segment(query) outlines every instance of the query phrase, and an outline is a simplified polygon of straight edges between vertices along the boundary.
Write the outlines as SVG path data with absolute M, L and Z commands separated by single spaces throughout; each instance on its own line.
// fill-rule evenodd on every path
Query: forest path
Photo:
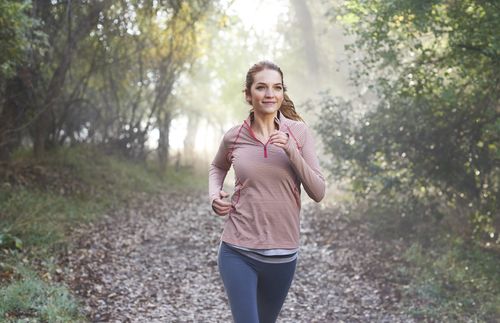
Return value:
M 100 223 L 76 229 L 73 233 L 74 245 L 60 260 L 66 282 L 85 305 L 85 310 L 91 322 L 231 322 L 230 311 L 216 262 L 218 244 L 224 221 L 210 210 L 204 192 L 170 193 L 155 197 L 141 196 L 128 202 L 121 211 L 106 217 Z M 305 203 L 301 216 L 301 244 L 295 277 L 279 318 L 279 322 L 414 322 L 411 318 L 402 314 L 398 286 L 388 278 L 388 266 L 397 262 L 397 245 L 391 246 L 391 254 L 384 253 L 381 243 L 370 238 L 364 225 L 350 222 L 340 209 Z

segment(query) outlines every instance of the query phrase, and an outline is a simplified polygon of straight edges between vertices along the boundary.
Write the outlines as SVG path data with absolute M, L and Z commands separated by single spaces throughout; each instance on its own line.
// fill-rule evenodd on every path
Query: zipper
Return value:
M 270 136 L 268 139 L 266 143 L 265 144 L 256 137 L 252 129 L 245 120 L 244 122 L 247 126 L 252 137 L 258 142 L 262 145 L 263 145 L 264 151 L 264 158 L 268 158 L 267 147 L 269 143 L 270 139 Z

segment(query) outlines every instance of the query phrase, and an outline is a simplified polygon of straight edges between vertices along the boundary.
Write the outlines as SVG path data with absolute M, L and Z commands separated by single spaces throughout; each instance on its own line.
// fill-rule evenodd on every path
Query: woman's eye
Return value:
M 265 88 L 263 86 L 259 86 L 255 88 L 258 90 L 261 90 Z

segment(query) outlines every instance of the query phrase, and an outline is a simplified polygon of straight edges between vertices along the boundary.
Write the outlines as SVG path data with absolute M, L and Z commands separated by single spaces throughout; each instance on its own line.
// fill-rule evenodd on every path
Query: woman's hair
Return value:
M 282 81 L 284 91 L 286 92 L 286 88 L 283 81 L 283 73 L 279 66 L 269 61 L 260 61 L 252 66 L 248 71 L 246 77 L 245 88 L 244 92 L 248 95 L 250 95 L 250 90 L 252 85 L 254 81 L 254 75 L 259 72 L 267 69 L 276 71 L 280 74 Z M 286 118 L 299 121 L 304 121 L 296 111 L 293 101 L 290 99 L 286 93 L 284 93 L 284 99 L 279 109 L 279 110 Z

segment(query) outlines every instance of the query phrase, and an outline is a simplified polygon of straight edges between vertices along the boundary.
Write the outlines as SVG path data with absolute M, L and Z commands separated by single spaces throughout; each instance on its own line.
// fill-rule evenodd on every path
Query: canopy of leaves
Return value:
M 86 142 L 110 144 L 129 157 L 145 158 L 146 141 L 152 128 L 162 128 L 162 123 L 169 124 L 174 106 L 174 86 L 201 55 L 208 42 L 207 26 L 214 22 L 209 19 L 219 16 L 218 2 L 202 0 L 153 2 L 140 0 L 75 2 L 43 1 L 33 1 L 30 6 L 14 1 L 0 0 L 1 43 L 0 48 L 1 83 L 10 85 L 8 96 L 2 104 L 0 111 L 5 122 L 0 121 L 0 149 L 7 149 L 5 143 L 13 143 L 12 134 L 26 130 L 21 136 L 32 137 L 35 152 L 69 143 Z M 10 120 L 22 120 L 24 124 L 13 125 Z M 18 98 L 25 98 L 22 103 Z
M 30 8 L 28 3 L 16 2 L 5 0 L 0 0 L 0 79 L 11 77 L 15 72 L 16 65 L 25 61 L 30 39 L 28 31 L 35 22 L 26 12 Z
M 487 246 L 499 242 L 500 219 L 498 212 L 500 208 L 500 9 L 498 1 L 429 1 L 419 2 L 407 0 L 389 1 L 367 1 L 351 0 L 345 2 L 342 8 L 333 8 L 329 17 L 342 21 L 356 40 L 349 48 L 359 59 L 353 59 L 356 72 L 352 78 L 357 85 L 368 87 L 378 100 L 372 100 L 365 108 L 358 100 L 347 102 L 326 95 L 322 101 L 323 111 L 319 129 L 326 143 L 327 149 L 337 161 L 331 165 L 334 177 L 351 178 L 356 192 L 363 196 L 375 196 L 380 203 L 399 205 L 396 216 L 413 214 L 418 218 L 440 218 L 444 214 L 454 214 L 466 226 L 469 221 L 475 234 L 488 240 Z M 363 108 L 367 110 L 357 118 L 354 114 Z

